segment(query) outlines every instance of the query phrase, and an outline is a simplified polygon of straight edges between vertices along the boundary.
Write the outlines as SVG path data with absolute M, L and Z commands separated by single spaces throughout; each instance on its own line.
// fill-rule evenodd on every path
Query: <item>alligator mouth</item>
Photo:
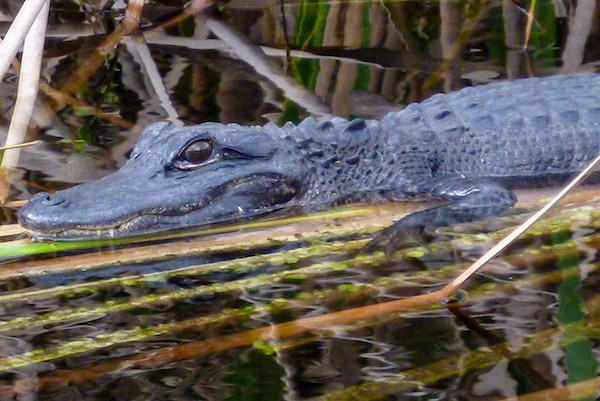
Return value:
M 258 174 L 231 181 L 204 197 L 202 201 L 170 209 L 158 208 L 142 210 L 125 218 L 104 224 L 76 225 L 46 229 L 34 226 L 25 221 L 19 222 L 34 240 L 57 240 L 66 241 L 122 238 L 128 236 L 140 236 L 163 231 L 176 230 L 213 224 L 237 221 L 248 218 L 258 217 L 283 208 L 290 206 L 299 193 L 300 188 L 296 180 L 279 175 L 272 175 Z M 252 205 L 232 205 L 228 213 L 222 213 L 212 216 L 208 213 L 201 222 L 189 224 L 182 224 L 178 219 L 195 212 L 200 212 L 211 208 L 232 195 L 242 196 L 255 201 Z M 265 199 L 272 201 L 265 203 Z
M 147 220 L 152 220 L 156 221 L 160 215 L 152 214 L 145 214 L 136 216 L 122 222 L 115 223 L 114 225 L 96 226 L 85 226 L 73 228 L 66 228 L 51 230 L 42 230 L 28 227 L 23 222 L 21 224 L 34 241 L 45 240 L 55 240 L 72 241 L 84 239 L 109 239 L 122 237 L 126 235 L 139 235 L 148 234 L 154 232 L 149 228 L 153 225 Z

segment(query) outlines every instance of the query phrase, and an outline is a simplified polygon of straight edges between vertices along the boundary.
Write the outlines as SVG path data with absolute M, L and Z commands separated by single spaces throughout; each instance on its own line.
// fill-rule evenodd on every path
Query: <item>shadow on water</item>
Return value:
M 387 259 L 382 253 L 358 254 L 373 233 L 422 205 L 356 206 L 304 216 L 250 222 L 123 241 L 31 243 L 16 225 L 13 207 L 3 207 L 0 254 L 0 400 L 282 400 L 479 399 L 596 399 L 599 395 L 598 367 L 600 218 L 598 188 L 586 188 L 571 197 L 492 262 L 449 302 L 392 309 L 393 302 L 440 289 L 550 197 L 549 190 L 529 190 L 519 194 L 519 209 L 500 218 L 434 230 L 431 243 L 411 245 Z M 9 200 L 24 200 L 41 190 L 52 191 L 105 176 L 124 164 L 142 127 L 164 118 L 180 125 L 211 121 L 253 124 L 296 122 L 307 116 L 378 117 L 435 94 L 494 80 L 592 70 L 598 65 L 598 13 L 584 0 L 573 5 L 551 1 L 393 2 L 304 0 L 284 3 L 236 0 L 217 6 L 223 19 L 189 16 L 163 29 L 161 24 L 181 14 L 183 2 L 146 2 L 141 19 L 145 42 L 135 33 L 116 43 L 85 76 L 81 65 L 91 65 L 95 53 L 121 23 L 125 10 L 116 2 L 52 1 L 42 76 L 65 97 L 43 98 L 29 139 L 42 139 L 44 144 L 22 150 Z M 17 85 L 17 73 L 11 70 L 0 87 L 0 125 L 5 132 Z M 22 2 L 0 2 L 0 32 L 5 32 Z

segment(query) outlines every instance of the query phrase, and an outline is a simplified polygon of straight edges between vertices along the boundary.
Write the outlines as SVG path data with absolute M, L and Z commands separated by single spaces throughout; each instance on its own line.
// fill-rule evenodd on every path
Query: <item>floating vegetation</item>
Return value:
M 328 314 L 309 319 L 297 314 L 305 308 L 319 307 L 333 316 L 339 312 L 357 316 L 344 319 L 344 331 L 350 333 L 402 318 L 445 309 L 443 304 L 415 304 L 410 308 L 382 314 L 377 310 L 398 294 L 424 293 L 450 280 L 470 263 L 446 264 L 435 270 L 393 269 L 383 276 L 367 274 L 412 261 L 442 259 L 452 252 L 470 252 L 488 246 L 503 235 L 503 231 L 471 234 L 468 225 L 452 230 L 444 229 L 439 242 L 398 251 L 391 262 L 382 253 L 358 254 L 370 238 L 359 238 L 379 227 L 357 223 L 356 213 L 336 212 L 337 233 L 304 233 L 296 248 L 263 253 L 264 242 L 258 238 L 273 238 L 279 229 L 277 223 L 268 228 L 250 227 L 241 233 L 265 233 L 248 235 L 248 243 L 238 242 L 226 248 L 200 247 L 172 255 L 172 248 L 163 255 L 154 254 L 155 260 L 195 253 L 254 251 L 258 254 L 208 263 L 194 264 L 157 271 L 88 280 L 43 288 L 36 287 L 0 295 L 0 303 L 9 314 L 17 313 L 31 303 L 49 302 L 68 306 L 29 316 L 17 316 L 0 322 L 0 331 L 10 333 L 41 327 L 67 327 L 78 322 L 90 322 L 105 329 L 92 336 L 78 336 L 0 359 L 0 371 L 74 356 L 187 332 L 220 331 L 227 327 L 237 327 L 237 333 L 205 340 L 192 347 L 183 345 L 158 351 L 149 350 L 147 359 L 125 357 L 121 362 L 88 368 L 97 373 L 68 381 L 93 380 L 118 369 L 151 366 L 252 344 L 268 353 L 281 352 L 338 335 Z M 533 231 L 519 239 L 523 245 L 566 232 L 565 240 L 544 243 L 538 247 L 505 254 L 493 263 L 508 268 L 503 274 L 510 275 L 511 268 L 518 273 L 523 267 L 542 266 L 572 257 L 583 257 L 586 251 L 581 249 L 582 243 L 588 248 L 600 249 L 600 234 L 595 233 L 598 223 L 595 208 L 585 207 L 562 210 L 555 216 L 539 222 Z M 252 302 L 199 316 L 145 325 L 136 325 L 120 330 L 110 329 L 114 317 L 123 314 L 140 317 L 152 310 L 177 310 L 193 299 L 232 300 L 244 294 L 261 293 L 263 289 L 291 284 L 285 295 L 256 303 Z M 457 374 L 457 367 L 449 369 L 448 361 L 441 360 L 430 366 L 398 373 L 396 378 L 387 377 L 385 383 L 371 383 L 328 395 L 329 399 L 353 399 L 354 394 L 362 394 L 367 399 L 413 387 L 413 382 L 432 383 Z M 503 283 L 477 279 L 468 290 L 468 304 L 486 302 L 518 289 L 552 286 L 566 280 L 566 271 L 552 271 L 525 276 Z M 462 369 L 475 370 L 494 365 L 506 356 L 493 349 L 489 351 L 475 351 L 464 356 Z M 288 322 L 256 329 L 244 330 L 259 316 L 283 317 Z M 571 330 L 571 339 L 596 335 L 597 327 L 578 323 Z M 531 348 L 510 356 L 517 359 L 550 349 L 553 344 L 544 344 L 543 348 Z M 106 263 L 91 263 L 85 271 L 99 273 L 112 266 L 110 256 Z M 568 235 L 575 225 L 588 227 L 590 233 L 576 239 Z M 544 333 L 534 333 L 520 341 L 538 344 Z M 514 216 L 502 218 L 506 230 L 523 218 Z M 105 299 L 103 293 L 126 291 L 120 299 Z M 13 262 L 11 277 L 19 277 L 18 267 L 32 262 Z M 41 382 L 51 390 L 57 383 L 51 374 Z M 31 270 L 29 277 L 43 279 L 47 272 Z M 74 271 L 79 265 L 77 261 L 72 267 L 65 263 L 63 272 Z M 282 342 L 267 345 L 269 339 L 281 338 Z M 314 289 L 311 283 L 320 283 L 328 288 Z M 323 330 L 315 337 L 308 334 L 319 328 Z M 219 276 L 228 276 L 227 281 L 220 281 Z M 357 312 L 370 307 L 370 313 Z M 65 261 L 81 256 L 64 257 Z M 140 263 L 147 263 L 148 259 L 141 258 Z M 173 359 L 165 355 L 180 355 Z M 60 375 L 76 374 L 65 371 Z

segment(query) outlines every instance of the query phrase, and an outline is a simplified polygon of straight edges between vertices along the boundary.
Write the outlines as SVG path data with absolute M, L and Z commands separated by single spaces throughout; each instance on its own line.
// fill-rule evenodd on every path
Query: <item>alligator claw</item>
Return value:
M 423 244 L 426 238 L 424 226 L 417 226 L 409 227 L 399 224 L 395 224 L 376 233 L 373 239 L 362 249 L 361 253 L 371 253 L 378 249 L 384 248 L 387 259 L 391 259 L 393 255 L 397 250 L 411 246 Z

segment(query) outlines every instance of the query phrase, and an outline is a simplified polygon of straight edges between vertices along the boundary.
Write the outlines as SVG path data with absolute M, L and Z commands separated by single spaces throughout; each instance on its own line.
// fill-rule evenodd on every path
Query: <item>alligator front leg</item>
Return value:
M 448 176 L 434 179 L 417 186 L 418 192 L 436 199 L 448 200 L 449 203 L 414 213 L 402 218 L 389 227 L 379 232 L 375 237 L 363 250 L 368 252 L 383 245 L 389 257 L 397 249 L 414 239 L 422 236 L 425 227 L 434 226 L 451 226 L 455 224 L 473 221 L 497 215 L 511 208 L 516 202 L 516 198 L 512 192 L 492 180 L 465 178 L 461 176 Z

